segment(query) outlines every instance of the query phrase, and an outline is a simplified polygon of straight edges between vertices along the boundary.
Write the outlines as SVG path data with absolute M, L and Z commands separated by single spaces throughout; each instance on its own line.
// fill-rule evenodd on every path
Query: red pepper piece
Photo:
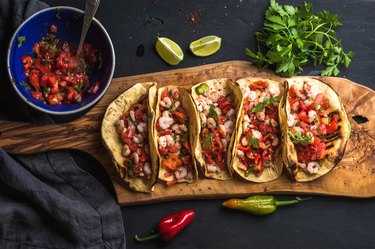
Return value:
M 158 225 L 158 232 L 146 237 L 140 237 L 137 235 L 135 235 L 135 240 L 139 242 L 141 242 L 154 239 L 159 238 L 163 239 L 164 241 L 168 241 L 172 240 L 175 236 L 189 224 L 191 223 L 196 213 L 192 210 L 184 210 L 165 217 L 161 219 Z

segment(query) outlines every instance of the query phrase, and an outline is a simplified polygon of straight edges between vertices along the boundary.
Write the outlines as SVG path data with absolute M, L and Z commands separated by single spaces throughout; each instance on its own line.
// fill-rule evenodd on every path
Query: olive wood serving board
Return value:
M 248 62 L 242 61 L 230 61 L 220 63 L 127 77 L 117 78 L 113 80 L 106 93 L 96 106 L 80 118 L 68 123 L 48 125 L 39 125 L 8 121 L 0 121 L 0 146 L 10 153 L 21 154 L 27 154 L 54 150 L 71 149 L 80 150 L 90 154 L 99 161 L 108 173 L 113 183 L 119 204 L 126 205 L 188 199 L 226 198 L 236 196 L 246 196 L 257 193 L 319 194 L 326 195 L 356 197 L 362 198 L 375 196 L 375 91 L 343 78 L 331 77 L 315 77 L 332 86 L 339 95 L 348 114 L 352 127 L 352 134 L 342 161 L 328 174 L 316 180 L 306 183 L 298 183 L 291 181 L 286 171 L 275 181 L 264 183 L 257 183 L 247 182 L 235 176 L 232 180 L 223 181 L 207 179 L 200 175 L 196 183 L 188 184 L 178 184 L 168 187 L 160 181 L 155 186 L 155 191 L 149 194 L 135 192 L 129 189 L 119 176 L 106 150 L 102 144 L 100 131 L 102 118 L 109 103 L 118 95 L 136 83 L 152 81 L 158 82 L 162 85 L 192 85 L 210 79 L 222 77 L 236 79 L 248 76 L 275 79 L 281 79 L 270 71 L 259 70 Z M 356 122 L 358 116 L 364 122 Z

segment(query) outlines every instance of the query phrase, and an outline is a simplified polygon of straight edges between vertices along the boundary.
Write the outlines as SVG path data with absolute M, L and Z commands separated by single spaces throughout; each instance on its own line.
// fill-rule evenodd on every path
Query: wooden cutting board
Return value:
M 118 175 L 109 155 L 102 144 L 100 132 L 101 122 L 106 109 L 110 102 L 118 95 L 136 83 L 151 81 L 155 81 L 165 85 L 173 84 L 178 85 L 192 85 L 205 80 L 222 77 L 236 79 L 248 76 L 276 79 L 280 78 L 269 71 L 259 70 L 248 62 L 242 61 L 231 61 L 220 63 L 127 77 L 117 78 L 113 80 L 105 95 L 94 108 L 80 118 L 69 123 L 39 126 L 34 124 L 5 121 L 0 121 L 0 146 L 10 153 L 25 154 L 54 150 L 69 149 L 81 150 L 90 154 L 98 160 L 107 171 L 113 183 L 119 204 L 125 205 L 187 199 L 225 198 L 236 196 L 246 196 L 256 193 L 273 193 L 316 194 L 357 197 L 375 197 L 375 91 L 343 78 L 329 77 L 316 77 L 333 87 L 339 94 L 348 114 L 352 127 L 352 134 L 342 161 L 328 174 L 316 180 L 306 183 L 296 183 L 291 181 L 285 171 L 281 177 L 274 181 L 266 183 L 253 183 L 245 181 L 236 177 L 232 180 L 224 181 L 205 179 L 201 176 L 197 182 L 192 184 L 179 184 L 169 187 L 159 182 L 155 185 L 155 190 L 152 194 L 137 193 L 130 190 Z

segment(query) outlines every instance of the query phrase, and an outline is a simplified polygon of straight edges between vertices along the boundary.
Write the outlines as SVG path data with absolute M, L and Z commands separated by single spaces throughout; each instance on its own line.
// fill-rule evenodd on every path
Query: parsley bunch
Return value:
M 246 47 L 246 52 L 254 61 L 257 66 L 262 67 L 272 66 L 276 68 L 276 73 L 283 76 L 287 76 L 296 75 L 302 72 L 302 67 L 307 64 L 312 64 L 315 66 L 319 64 L 323 64 L 327 66 L 321 73 L 322 76 L 339 75 L 338 65 L 342 64 L 347 68 L 350 64 L 353 52 L 345 53 L 342 47 L 341 40 L 337 38 L 335 28 L 342 26 L 339 15 L 332 15 L 326 10 L 314 14 L 310 3 L 305 3 L 298 7 L 294 7 L 290 5 L 279 5 L 275 0 L 271 0 L 270 5 L 265 13 L 265 20 L 263 29 L 255 34 L 257 42 L 265 47 L 269 50 L 264 54 L 258 50 L 256 53 Z

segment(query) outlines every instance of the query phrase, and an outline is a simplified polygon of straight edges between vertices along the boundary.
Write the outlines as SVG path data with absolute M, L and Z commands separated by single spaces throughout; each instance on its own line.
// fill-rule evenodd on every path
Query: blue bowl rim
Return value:
M 61 9 L 65 9 L 77 12 L 77 13 L 84 14 L 84 11 L 73 7 L 67 6 L 57 6 L 53 7 L 49 7 L 45 9 L 39 11 L 35 13 L 25 20 L 23 22 L 17 29 L 14 33 L 8 47 L 7 62 L 8 76 L 9 74 L 10 81 L 17 94 L 29 105 L 34 108 L 42 112 L 55 115 L 66 115 L 78 113 L 87 109 L 98 102 L 106 92 L 113 78 L 114 71 L 115 67 L 115 54 L 113 44 L 111 39 L 108 33 L 102 24 L 94 17 L 93 22 L 101 28 L 109 42 L 110 48 L 112 55 L 113 61 L 113 65 L 111 69 L 110 76 L 106 85 L 102 92 L 91 102 L 79 108 L 73 110 L 65 111 L 54 111 L 45 109 L 34 104 L 27 99 L 18 89 L 15 81 L 12 76 L 10 66 L 10 53 L 12 45 L 17 35 L 20 30 L 28 21 L 32 19 L 36 16 L 44 12 Z

